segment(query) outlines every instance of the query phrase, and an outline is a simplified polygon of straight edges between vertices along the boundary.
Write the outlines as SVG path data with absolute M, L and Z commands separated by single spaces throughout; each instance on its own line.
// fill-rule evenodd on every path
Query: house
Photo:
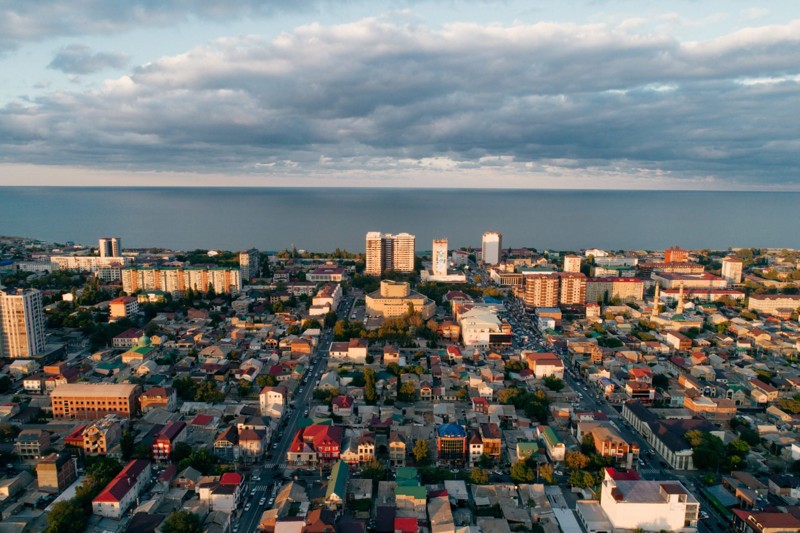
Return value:
M 208 476 L 201 478 L 197 486 L 197 490 L 200 501 L 206 504 L 211 511 L 216 511 L 228 514 L 232 513 L 239 505 L 245 497 L 244 480 L 243 476 L 237 472 L 227 472 L 219 476 Z
M 404 467 L 406 462 L 407 448 L 405 437 L 401 433 L 391 432 L 389 439 L 389 453 L 390 463 L 392 467 Z
M 536 378 L 541 379 L 552 376 L 563 380 L 564 370 L 564 365 L 562 360 L 554 353 L 536 353 L 527 351 L 522 353 L 529 369 L 533 372 Z
M 332 509 L 337 509 L 341 507 L 345 501 L 347 484 L 349 477 L 349 467 L 344 461 L 338 460 L 333 467 L 329 479 L 325 497 L 325 502 L 328 507 Z
M 152 387 L 141 394 L 139 398 L 140 408 L 143 414 L 157 408 L 163 409 L 171 412 L 175 411 L 177 403 L 177 398 L 175 389 L 168 387 Z
M 118 475 L 92 500 L 92 506 L 93 514 L 104 517 L 115 519 L 120 519 L 130 506 L 134 504 L 140 493 L 150 481 L 152 469 L 149 461 L 137 459 L 128 463 Z
M 334 415 L 342 417 L 347 417 L 351 416 L 354 402 L 353 398 L 345 395 L 335 396 L 331 401 L 332 411 Z
M 287 387 L 283 385 L 277 386 L 265 386 L 261 391 L 259 395 L 259 402 L 260 412 L 262 416 L 268 416 L 272 418 L 281 418 L 287 406 L 289 393 Z
M 346 342 L 333 342 L 330 346 L 329 353 L 332 360 L 340 362 L 349 362 L 359 364 L 365 364 L 368 350 L 368 343 L 367 339 L 359 338 L 354 338 Z
M 14 449 L 16 454 L 23 460 L 36 460 L 44 456 L 44 452 L 50 448 L 51 442 L 50 433 L 40 429 L 24 429 L 18 435 L 15 441 Z
M 161 463 L 168 462 L 171 458 L 175 445 L 186 438 L 186 423 L 181 421 L 173 421 L 166 424 L 155 438 L 152 445 L 152 453 L 154 461 Z
M 341 450 L 344 434 L 343 428 L 338 426 L 314 425 L 298 429 L 287 453 L 287 458 L 290 464 L 301 464 L 306 463 L 315 464 L 319 462 L 328 463 L 338 460 Z
M 225 462 L 232 462 L 240 456 L 238 433 L 236 426 L 229 426 L 222 431 L 216 438 L 214 442 L 214 454 Z

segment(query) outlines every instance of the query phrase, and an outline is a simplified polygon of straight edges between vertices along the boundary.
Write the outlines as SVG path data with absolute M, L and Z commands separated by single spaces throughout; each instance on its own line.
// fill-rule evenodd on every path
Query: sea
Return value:
M 595 247 L 612 250 L 661 249 L 675 245 L 685 248 L 722 250 L 733 247 L 800 248 L 800 193 L 579 190 L 321 188 L 147 188 L 97 187 L 0 187 L 0 235 L 27 237 L 51 242 L 96 245 L 98 237 L 120 236 L 124 248 L 162 247 L 177 250 L 238 250 L 254 247 L 266 252 L 290 249 L 321 251 L 341 250 L 364 252 L 366 231 L 393 233 L 406 232 L 416 235 L 417 250 L 430 250 L 433 238 L 448 238 L 450 248 L 479 247 L 484 231 L 501 231 L 504 246 L 559 250 L 575 250 Z

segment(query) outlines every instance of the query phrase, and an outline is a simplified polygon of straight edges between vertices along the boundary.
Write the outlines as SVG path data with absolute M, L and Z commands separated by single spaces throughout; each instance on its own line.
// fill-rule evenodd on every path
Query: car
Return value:
M 278 443 L 277 442 L 273 444 L 273 449 L 274 449 L 278 447 Z
M 232 530 L 234 532 L 232 533 L 237 533 L 239 529 L 239 525 L 237 524 L 235 524 Z
M 245 506 L 244 511 L 246 512 L 250 510 L 251 506 L 250 502 L 249 504 L 248 502 Z
M 268 505 L 271 506 L 273 505 L 275 501 L 275 497 L 271 497 L 268 502 Z
M 251 496 L 254 496 L 256 494 L 256 490 L 258 489 L 254 488 L 251 491 Z
M 260 476 L 256 476 L 258 475 L 252 477 L 252 480 L 256 481 L 260 481 Z
M 263 497 L 259 500 L 259 505 L 263 506 L 265 503 L 267 498 Z

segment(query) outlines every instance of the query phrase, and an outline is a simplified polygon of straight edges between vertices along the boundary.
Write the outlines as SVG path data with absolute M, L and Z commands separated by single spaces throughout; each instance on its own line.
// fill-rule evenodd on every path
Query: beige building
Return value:
M 104 258 L 109 257 L 121 257 L 121 239 L 118 237 L 105 237 L 99 239 L 99 244 L 98 248 L 100 257 Z
M 383 234 L 379 232 L 367 232 L 366 237 L 366 263 L 365 274 L 379 276 L 385 271 L 413 272 L 415 255 L 415 236 L 407 233 L 393 234 Z
M 36 467 L 39 491 L 54 494 L 60 493 L 76 480 L 77 476 L 75 462 L 69 455 L 65 454 L 52 453 L 39 461 Z
M 748 309 L 767 314 L 784 314 L 785 311 L 793 312 L 800 308 L 800 295 L 787 295 L 753 294 L 749 296 Z
M 51 404 L 54 417 L 61 418 L 98 419 L 112 413 L 129 418 L 138 412 L 137 400 L 140 390 L 138 385 L 132 384 L 113 384 L 103 383 L 97 384 L 77 383 L 60 385 L 54 389 L 51 395 Z
M 11 358 L 28 358 L 41 354 L 45 347 L 45 324 L 41 293 L 35 289 L 18 289 L 14 290 L 0 290 L 0 355 Z
M 582 260 L 580 256 L 571 254 L 564 257 L 564 261 L 563 272 L 580 272 Z
M 241 277 L 239 269 L 220 267 L 189 267 L 185 268 L 167 267 L 126 267 L 121 270 L 123 291 L 130 295 L 138 291 L 162 291 L 179 294 L 190 289 L 201 292 L 207 292 L 211 286 L 216 293 L 226 293 L 237 294 L 241 289 Z
M 82 436 L 83 441 L 82 446 L 84 454 L 91 456 L 102 456 L 107 455 L 108 451 L 121 439 L 122 428 L 119 418 L 114 415 L 109 415 L 84 429 Z
M 591 303 L 595 303 L 616 298 L 622 301 L 627 301 L 642 300 L 644 296 L 644 281 L 636 278 L 591 278 L 587 280 L 586 293 L 586 302 Z
M 409 283 L 383 280 L 380 285 L 380 289 L 366 296 L 366 303 L 367 313 L 388 318 L 393 317 L 400 317 L 409 312 L 409 306 L 413 306 L 414 311 L 420 313 L 425 320 L 434 316 L 436 304 L 431 299 L 417 292 L 411 290 Z
M 587 280 L 585 275 L 579 272 L 565 272 L 559 274 L 559 303 L 562 305 L 581 305 L 585 303 L 586 299 L 586 294 Z
M 448 256 L 448 239 L 435 239 L 432 243 L 432 274 L 435 276 L 447 276 L 448 264 L 449 263 Z
M 525 305 L 529 307 L 556 307 L 559 303 L 559 276 L 555 273 L 538 273 L 534 272 L 530 273 L 525 272 L 523 277 L 524 283 L 524 297 Z
M 732 256 L 728 256 L 722 260 L 721 276 L 728 281 L 728 283 L 732 285 L 741 283 L 742 279 L 743 265 L 742 261 Z
M 123 296 L 114 299 L 109 302 L 109 317 L 110 321 L 113 321 L 131 317 L 139 312 L 138 298 L 130 296 Z
M 487 265 L 495 265 L 500 263 L 502 252 L 502 234 L 498 232 L 490 231 L 483 234 L 482 238 L 481 255 L 483 263 Z

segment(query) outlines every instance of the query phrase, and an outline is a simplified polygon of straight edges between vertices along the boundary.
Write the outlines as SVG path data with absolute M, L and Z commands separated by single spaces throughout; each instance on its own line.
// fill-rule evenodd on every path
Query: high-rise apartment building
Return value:
M 121 239 L 118 237 L 106 237 L 99 239 L 99 251 L 100 257 L 121 257 Z
M 580 272 L 581 266 L 581 256 L 571 254 L 564 257 L 564 261 L 563 272 Z
M 667 249 L 664 253 L 664 263 L 683 263 L 689 261 L 689 251 L 681 249 L 676 246 Z
M 432 244 L 432 272 L 434 276 L 447 276 L 448 260 L 448 239 L 435 239 Z
M 482 240 L 482 260 L 484 264 L 491 265 L 498 264 L 501 258 L 502 242 L 502 234 L 498 232 L 490 232 L 483 233 Z
M 721 276 L 729 282 L 729 284 L 739 284 L 742 280 L 743 262 L 733 256 L 729 256 L 724 258 L 722 262 Z
M 415 236 L 407 233 L 393 234 L 383 234 L 379 232 L 367 232 L 366 237 L 366 266 L 365 271 L 366 275 L 380 276 L 382 272 L 389 270 L 403 272 L 414 272 L 415 248 Z
M 531 307 L 556 307 L 559 303 L 559 276 L 555 273 L 524 273 L 524 297 L 525 305 Z
M 0 290 L 0 355 L 12 358 L 29 358 L 41 354 L 45 348 L 45 321 L 43 311 L 41 292 L 35 289 L 10 289 L 8 290 Z
M 560 281 L 559 294 L 559 303 L 562 305 L 583 305 L 586 300 L 587 279 L 585 275 L 579 272 L 564 272 L 559 274 Z
M 127 267 L 120 270 L 124 292 L 131 294 L 137 291 L 149 291 L 158 290 L 176 294 L 180 294 L 190 289 L 201 292 L 207 292 L 212 286 L 216 293 L 224 293 L 237 294 L 241 289 L 241 277 L 239 269 L 222 267 L 187 267 L 183 268 L 169 267 Z
M 259 253 L 257 249 L 253 248 L 245 251 L 239 252 L 239 256 L 240 274 L 241 280 L 249 282 L 251 279 L 259 274 Z

